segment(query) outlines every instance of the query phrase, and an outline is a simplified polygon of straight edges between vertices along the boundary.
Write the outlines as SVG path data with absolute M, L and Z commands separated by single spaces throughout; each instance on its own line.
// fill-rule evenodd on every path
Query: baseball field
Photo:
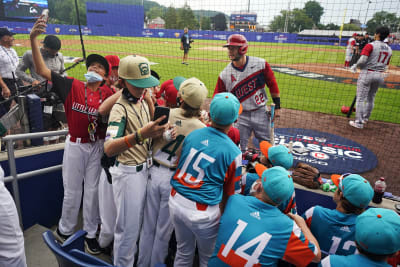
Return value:
M 375 107 L 372 113 L 371 122 L 362 130 L 353 128 L 348 125 L 348 119 L 339 111 L 343 105 L 350 106 L 356 94 L 356 85 L 358 74 L 354 74 L 343 68 L 345 53 L 345 48 L 336 46 L 250 42 L 248 55 L 265 58 L 273 68 L 281 94 L 282 115 L 276 122 L 276 128 L 303 128 L 336 134 L 355 141 L 370 149 L 376 156 L 378 160 L 377 168 L 362 174 L 373 183 L 380 176 L 386 177 L 389 191 L 400 195 L 400 185 L 397 178 L 400 171 L 398 160 L 400 156 L 400 144 L 398 140 L 400 133 L 400 51 L 393 51 L 388 74 L 384 88 L 380 88 L 375 99 Z M 189 54 L 189 65 L 181 65 L 183 52 L 179 49 L 180 45 L 180 39 L 153 38 L 113 37 L 105 36 L 84 36 L 85 54 L 96 53 L 104 55 L 113 54 L 123 57 L 132 54 L 137 54 L 147 57 L 150 61 L 155 63 L 151 68 L 157 71 L 161 77 L 161 82 L 179 75 L 186 77 L 197 77 L 205 83 L 211 98 L 219 74 L 228 63 L 227 51 L 222 47 L 225 41 L 199 40 L 195 39 Z M 61 51 L 65 56 L 76 57 L 82 57 L 82 48 L 80 43 L 79 36 L 60 36 L 62 43 Z M 19 56 L 30 48 L 27 35 L 16 35 L 15 47 Z M 83 75 L 86 71 L 84 64 L 80 64 L 68 72 L 68 75 L 83 80 Z M 73 63 L 66 63 L 67 67 Z

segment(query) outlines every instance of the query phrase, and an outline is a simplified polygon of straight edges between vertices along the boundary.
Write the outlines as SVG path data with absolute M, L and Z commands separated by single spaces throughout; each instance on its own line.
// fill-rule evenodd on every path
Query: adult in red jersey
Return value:
M 228 48 L 228 56 L 232 62 L 220 73 L 214 93 L 214 95 L 221 92 L 229 92 L 235 95 L 239 100 L 243 107 L 243 111 L 239 118 L 236 126 L 240 132 L 240 144 L 242 152 L 246 151 L 247 143 L 252 131 L 257 139 L 270 141 L 270 137 L 269 133 L 270 117 L 266 112 L 267 94 L 264 86 L 267 85 L 274 103 L 276 104 L 275 116 L 279 116 L 280 106 L 280 92 L 273 72 L 269 64 L 263 59 L 246 55 L 248 48 L 248 44 L 246 39 L 243 35 L 237 34 L 233 34 L 228 37 L 227 43 L 223 46 Z
M 374 37 L 375 41 L 366 45 L 362 50 L 360 59 L 351 68 L 354 73 L 357 67 L 361 69 L 361 72 L 358 78 L 357 84 L 356 103 L 356 120 L 348 122 L 353 127 L 362 129 L 369 119 L 374 106 L 374 101 L 378 88 L 383 85 L 386 74 L 385 72 L 388 67 L 392 54 L 392 50 L 384 41 L 390 32 L 388 27 L 377 27 Z
M 86 64 L 88 71 L 86 75 L 87 84 L 71 77 L 64 77 L 48 69 L 45 64 L 39 49 L 37 38 L 40 34 L 44 33 L 47 25 L 41 16 L 36 22 L 31 30 L 30 39 L 35 70 L 39 75 L 52 82 L 52 90 L 63 100 L 69 129 L 69 133 L 66 139 L 63 160 L 63 174 L 64 196 L 61 219 L 55 234 L 62 242 L 75 231 L 81 200 L 83 187 L 84 187 L 83 206 L 83 228 L 87 233 L 85 244 L 88 251 L 93 254 L 100 254 L 100 249 L 96 237 L 96 233 L 99 221 L 98 194 L 98 183 L 101 170 L 100 161 L 102 155 L 105 135 L 107 125 L 98 116 L 98 107 L 106 98 L 112 95 L 112 91 L 107 87 L 101 87 L 109 72 L 109 65 L 106 59 L 100 55 L 92 54 L 87 57 Z

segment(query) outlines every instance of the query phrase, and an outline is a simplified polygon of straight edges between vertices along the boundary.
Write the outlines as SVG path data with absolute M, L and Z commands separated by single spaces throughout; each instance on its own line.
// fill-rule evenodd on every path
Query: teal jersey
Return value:
M 239 149 L 226 134 L 212 127 L 208 127 L 193 131 L 184 140 L 181 154 L 176 171 L 171 180 L 172 187 L 180 194 L 186 198 L 201 204 L 214 205 L 219 204 L 222 199 L 223 192 L 227 195 L 233 195 L 238 187 L 240 191 L 240 180 L 242 168 L 242 155 Z
M 324 253 L 340 255 L 350 255 L 356 253 L 355 236 L 355 227 L 357 215 L 355 214 L 345 214 L 338 211 L 329 209 L 320 206 L 316 206 L 307 210 L 302 216 L 305 219 L 308 226 L 315 237 L 317 239 L 321 249 Z
M 260 178 L 257 173 L 246 173 L 242 175 L 241 182 L 242 189 L 241 193 L 246 196 L 250 195 L 251 188 L 255 181 L 256 181 Z M 278 209 L 282 211 L 282 212 L 286 214 L 290 212 L 293 214 L 297 214 L 297 209 L 296 204 L 295 193 L 294 191 L 291 197 L 291 198 L 278 205 Z
M 322 260 L 319 266 L 326 267 L 352 267 L 356 266 L 369 267 L 388 267 L 392 266 L 385 262 L 380 261 L 382 262 L 373 261 L 361 254 L 354 254 L 356 255 L 342 256 L 336 255 L 332 255 L 327 257 Z
M 314 244 L 307 240 L 301 230 L 294 221 L 284 214 L 276 207 L 263 202 L 255 197 L 237 194 L 229 197 L 224 213 L 221 218 L 220 225 L 215 248 L 213 254 L 208 263 L 208 267 L 225 266 L 276 266 L 279 259 L 282 259 L 298 266 L 306 266 L 311 262 L 318 252 Z

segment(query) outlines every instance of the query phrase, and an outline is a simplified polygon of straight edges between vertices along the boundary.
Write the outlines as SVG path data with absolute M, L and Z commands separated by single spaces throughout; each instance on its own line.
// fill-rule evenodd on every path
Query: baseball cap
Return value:
M 174 80 L 168 80 L 163 83 L 162 83 L 160 91 L 164 93 L 164 97 L 166 101 L 166 102 L 171 104 L 176 105 L 176 99 L 178 91 L 175 87 L 173 81 Z
M 237 145 L 239 145 L 240 141 L 240 133 L 238 129 L 232 126 L 229 130 L 228 133 L 229 138 Z
M 385 255 L 392 254 L 400 250 L 400 216 L 395 211 L 381 208 L 370 208 L 357 217 L 356 222 L 355 239 L 359 246 L 366 251 L 378 255 Z
M 116 55 L 108 55 L 106 56 L 105 57 L 105 58 L 108 62 L 110 66 L 110 68 L 117 67 L 118 67 L 120 62 L 120 58 Z
M 120 63 L 118 73 L 120 77 L 124 79 L 129 83 L 134 86 L 138 88 L 146 88 L 153 87 L 159 85 L 159 81 L 151 75 L 150 65 L 148 59 L 140 56 L 134 55 L 129 55 L 120 60 Z
M 100 64 L 104 67 L 106 74 L 105 76 L 108 76 L 109 72 L 109 66 L 108 62 L 103 56 L 96 54 L 90 54 L 86 59 L 86 67 L 89 68 L 89 67 L 92 63 L 96 62 Z
M 44 38 L 43 42 L 44 46 L 53 50 L 57 51 L 61 49 L 61 42 L 59 38 L 57 36 L 53 35 L 48 35 Z
M 11 32 L 6 28 L 0 28 L 0 38 L 4 36 L 12 36 L 16 34 Z
M 262 141 L 261 143 L 260 141 L 260 149 L 264 156 L 269 159 L 269 160 L 273 166 L 281 166 L 287 169 L 291 168 L 293 164 L 293 156 L 289 149 L 285 146 L 284 145 L 272 146 L 273 145 L 266 141 Z
M 204 83 L 199 80 L 199 79 L 193 77 L 188 79 L 187 79 L 180 84 L 179 90 L 180 96 L 186 104 L 187 104 L 191 107 L 196 109 L 201 107 L 208 94 L 208 90 L 204 84 Z
M 212 120 L 216 123 L 222 126 L 232 124 L 237 118 L 239 114 L 240 106 L 239 100 L 236 97 L 236 96 L 230 93 L 217 93 L 214 97 L 210 105 L 210 115 Z
M 263 170 L 261 177 L 261 181 L 265 192 L 268 196 L 274 203 L 279 204 L 289 199 L 292 195 L 294 190 L 294 186 L 292 178 L 289 172 L 284 168 L 280 166 L 278 166 Z M 257 173 L 261 172 L 259 169 Z M 258 164 L 256 165 L 262 165 Z
M 359 208 L 366 208 L 372 199 L 374 193 L 372 188 L 370 184 L 366 179 L 361 176 L 357 174 L 351 174 L 347 175 L 346 174 L 342 175 L 332 175 L 331 178 L 332 182 L 343 192 L 343 196 L 353 205 Z
M 173 79 L 173 83 L 176 89 L 179 90 L 180 86 L 182 83 L 183 82 L 187 79 L 186 78 L 181 76 L 177 76 Z

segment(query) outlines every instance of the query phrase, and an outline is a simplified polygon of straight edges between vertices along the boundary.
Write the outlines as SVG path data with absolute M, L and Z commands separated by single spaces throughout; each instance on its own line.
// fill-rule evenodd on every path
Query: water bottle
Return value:
M 381 177 L 380 179 L 375 182 L 374 191 L 374 195 L 372 201 L 377 204 L 381 203 L 382 202 L 382 198 L 384 194 L 386 187 L 386 185 L 384 177 Z

